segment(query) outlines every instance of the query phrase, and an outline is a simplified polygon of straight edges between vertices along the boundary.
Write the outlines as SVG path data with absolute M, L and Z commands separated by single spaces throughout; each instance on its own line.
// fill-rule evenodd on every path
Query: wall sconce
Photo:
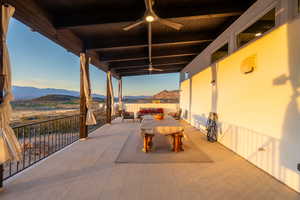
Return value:
M 217 81 L 213 80 L 209 83 L 213 86 L 215 86 L 216 82 Z
M 256 68 L 257 64 L 257 56 L 255 55 L 251 55 L 253 56 L 250 56 L 243 60 L 240 68 L 241 72 L 241 73 L 246 74 L 252 73 Z

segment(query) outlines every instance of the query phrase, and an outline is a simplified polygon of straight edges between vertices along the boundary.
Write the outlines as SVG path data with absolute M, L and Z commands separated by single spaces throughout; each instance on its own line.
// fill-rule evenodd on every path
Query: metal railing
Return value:
M 75 115 L 57 118 L 49 120 L 37 122 L 32 123 L 13 127 L 15 133 L 23 149 L 23 160 L 19 162 L 14 161 L 10 161 L 3 164 L 3 170 L 2 179 L 0 176 L 0 182 L 9 178 L 43 159 L 56 152 L 71 144 L 79 139 L 79 134 L 80 114 Z M 93 126 L 88 126 L 88 132 L 90 132 L 101 126 L 105 123 L 105 118 L 103 118 L 103 114 L 100 112 L 94 112 L 97 120 L 97 124 Z

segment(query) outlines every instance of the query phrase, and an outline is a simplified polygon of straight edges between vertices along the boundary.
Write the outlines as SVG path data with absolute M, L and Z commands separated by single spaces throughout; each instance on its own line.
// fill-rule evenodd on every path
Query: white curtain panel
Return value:
M 86 55 L 85 53 L 81 53 L 80 56 L 80 64 L 83 74 L 83 78 L 84 92 L 86 100 L 87 114 L 86 121 L 86 125 L 94 125 L 97 123 L 95 117 L 93 113 L 92 104 L 93 106 L 93 100 L 91 94 L 91 86 L 90 81 L 88 77 L 88 71 L 86 71 L 86 67 L 85 66 L 86 62 L 89 62 L 90 64 L 90 58 L 88 58 L 89 60 L 87 61 Z
M 7 5 L 2 5 L 1 7 L 3 16 L 1 24 L 3 32 L 2 44 L 3 46 L 3 63 L 4 85 L 4 91 L 3 89 L 4 94 L 3 101 L 0 105 L 0 163 L 3 163 L 9 160 L 14 160 L 18 161 L 22 160 L 22 148 L 13 130 L 9 125 L 12 112 L 12 108 L 11 107 L 10 102 L 13 98 L 12 90 L 11 73 L 11 69 L 9 56 L 8 49 L 6 41 L 6 36 L 8 31 L 8 27 L 10 19 L 13 15 L 15 10 L 14 7 Z
M 113 84 L 112 83 L 112 76 L 110 71 L 106 72 L 108 73 L 109 86 L 109 90 L 111 97 L 111 111 L 112 109 L 111 114 L 112 115 L 116 114 L 115 113 L 114 100 Z

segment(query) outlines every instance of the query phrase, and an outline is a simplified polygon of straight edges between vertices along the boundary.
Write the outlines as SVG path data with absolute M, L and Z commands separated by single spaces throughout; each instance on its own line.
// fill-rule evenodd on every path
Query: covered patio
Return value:
M 1 200 L 21 199 L 28 200 L 39 198 L 44 200 L 63 199 L 96 199 L 111 200 L 120 199 L 124 200 L 157 199 L 174 199 L 178 200 L 189 199 L 229 199 L 252 199 L 277 200 L 287 199 L 292 200 L 300 199 L 300 195 L 226 148 L 219 144 L 207 142 L 205 136 L 196 129 L 184 122 L 188 139 L 193 141 L 197 147 L 209 155 L 213 163 L 144 163 L 133 163 L 121 164 L 115 162 L 127 139 L 130 135 L 139 131 L 139 123 L 129 121 L 121 123 L 120 119 L 115 119 L 111 125 L 106 125 L 94 131 L 85 142 L 77 142 L 52 156 L 33 167 L 10 179 L 5 183 L 6 189 L 0 195 Z
M 0 166 L 0 186 L 5 185 L 4 189 L 0 194 L 1 200 L 18 199 L 101 199 L 105 200 L 120 199 L 182 199 L 271 199 L 300 199 L 300 195 L 289 187 L 257 167 L 219 143 L 210 143 L 201 129 L 206 121 L 205 115 L 193 115 L 195 105 L 199 105 L 198 98 L 192 106 L 192 96 L 197 97 L 199 91 L 192 87 L 192 76 L 199 70 L 195 61 L 201 59 L 202 69 L 208 69 L 213 62 L 212 78 L 200 79 L 198 86 L 208 86 L 201 95 L 210 90 L 216 91 L 216 63 L 231 53 L 238 51 L 235 33 L 227 29 L 250 8 L 259 10 L 261 5 L 270 7 L 275 5 L 274 0 L 245 0 L 241 1 L 231 0 L 160 0 L 130 1 L 110 0 L 105 1 L 93 0 L 63 0 L 59 1 L 47 0 L 7 0 L 2 2 L 1 18 L 4 18 L 3 9 L 9 7 L 15 9 L 14 17 L 30 27 L 34 31 L 38 32 L 80 57 L 80 115 L 66 121 L 72 128 L 64 130 L 64 134 L 56 129 L 55 136 L 47 128 L 48 145 L 51 138 L 55 148 L 48 150 L 51 154 L 45 152 L 45 138 L 43 158 L 35 159 L 32 166 L 30 160 L 28 166 L 23 165 L 22 171 L 2 182 L 3 176 L 3 165 Z M 121 118 L 115 118 L 112 78 L 119 79 L 119 110 L 122 104 L 122 77 L 180 72 L 182 118 L 186 120 L 180 122 L 184 128 L 185 139 L 208 156 L 209 162 L 193 162 L 193 160 L 182 162 L 171 162 L 167 159 L 162 162 L 116 162 L 133 134 L 140 134 L 140 123 L 129 121 L 122 122 Z M 89 78 L 89 67 L 90 63 L 107 73 L 106 96 L 106 124 L 88 134 L 87 120 L 90 112 L 89 102 L 92 88 Z M 267 31 L 275 25 L 275 20 L 266 16 L 252 28 Z M 220 35 L 226 33 L 220 38 L 229 40 L 210 57 L 206 51 Z M 71 139 L 63 148 L 56 149 L 57 135 L 64 135 L 71 135 Z M 250 28 L 250 32 L 243 33 L 244 42 L 262 36 L 264 32 L 256 33 Z M 213 93 L 199 98 L 200 103 L 206 98 L 216 104 L 218 96 Z M 3 80 L 7 74 L 3 73 L 4 59 L 2 46 L 0 67 Z M 263 146 L 256 145 L 253 153 L 266 151 Z M 1 79 L 1 104 L 5 93 L 3 81 Z M 196 111 L 209 110 L 216 111 L 207 105 Z M 245 74 L 251 73 L 257 68 L 251 67 Z M 196 129 L 186 122 L 199 124 Z M 2 27 L 1 36 L 5 41 L 5 32 Z M 24 129 L 22 134 L 23 141 L 27 140 Z M 177 154 L 185 155 L 188 151 L 182 151 Z M 39 133 L 40 138 L 45 137 L 45 133 Z M 246 19 L 254 16 L 247 13 Z M 270 13 L 275 18 L 275 10 Z M 239 26 L 245 25 L 238 21 Z M 285 4 L 279 4 L 284 8 Z

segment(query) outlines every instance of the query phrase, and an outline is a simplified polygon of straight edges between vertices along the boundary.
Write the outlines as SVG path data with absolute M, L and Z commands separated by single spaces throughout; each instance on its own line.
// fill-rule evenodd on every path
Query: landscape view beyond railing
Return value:
M 44 89 L 29 87 L 14 86 L 13 89 L 15 99 L 12 103 L 13 111 L 11 122 L 12 127 L 25 124 L 52 119 L 79 114 L 79 92 L 75 91 L 59 89 L 54 89 L 50 88 Z M 173 111 L 177 108 L 176 106 L 179 100 L 179 91 L 169 91 L 165 90 L 153 96 L 124 96 L 123 99 L 127 111 L 137 112 L 140 107 L 165 107 L 166 112 Z M 93 99 L 94 103 L 93 108 L 104 117 L 105 113 L 105 96 L 97 94 L 93 94 Z M 114 102 L 118 102 L 117 97 Z
M 51 89 L 41 89 L 29 87 L 18 87 L 14 86 L 14 91 L 16 98 L 12 103 L 13 111 L 13 115 L 11 120 L 11 124 L 17 137 L 23 148 L 23 160 L 20 162 L 11 161 L 4 163 L 4 174 L 3 178 L 6 179 L 29 167 L 35 163 L 43 159 L 78 140 L 79 138 L 79 93 L 74 91 Z M 165 90 L 153 96 L 136 96 L 124 97 L 124 107 L 127 111 L 136 113 L 142 108 L 163 108 L 165 113 L 174 112 L 178 109 L 179 91 L 167 91 Z M 105 100 L 104 96 L 93 94 L 93 110 L 98 124 L 88 127 L 89 132 L 105 124 L 106 119 Z M 118 98 L 114 100 L 118 103 Z M 118 107 L 116 102 L 116 107 Z

